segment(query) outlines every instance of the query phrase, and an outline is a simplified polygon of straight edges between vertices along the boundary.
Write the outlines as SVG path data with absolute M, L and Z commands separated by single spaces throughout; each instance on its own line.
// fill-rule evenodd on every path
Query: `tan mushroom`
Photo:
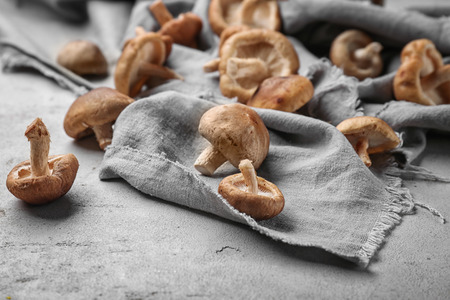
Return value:
M 57 58 L 57 63 L 75 73 L 82 76 L 87 75 L 99 75 L 103 76 L 108 74 L 108 64 L 106 58 L 98 46 L 92 42 L 84 40 L 76 40 L 68 43 L 59 51 Z
M 247 103 L 248 106 L 271 109 L 289 112 L 295 112 L 308 102 L 313 96 L 314 92 L 314 88 L 310 80 L 303 76 L 294 74 L 289 76 L 282 77 L 282 76 L 271 77 L 264 80 Z
M 200 120 L 198 129 L 200 134 L 211 143 L 199 156 L 194 164 L 195 168 L 201 173 L 209 176 L 213 174 L 217 168 L 228 160 L 233 166 L 238 167 L 241 160 L 246 159 L 250 159 L 257 170 L 268 154 L 270 140 L 268 131 L 262 120 L 256 112 L 248 106 L 238 103 L 220 105 L 212 108 L 205 112 Z
M 383 47 L 379 42 L 373 42 L 369 36 L 363 32 L 358 30 L 347 30 L 336 37 L 331 46 L 330 51 L 330 58 L 334 65 L 342 69 L 344 74 L 349 76 L 353 76 L 361 80 L 378 76 L 382 72 L 383 66 L 383 62 L 380 53 Z
M 283 210 L 285 202 L 283 195 L 276 185 L 256 175 L 256 172 L 250 160 L 246 159 L 240 162 L 239 167 L 241 173 L 229 176 L 223 179 L 219 185 L 218 192 L 234 207 L 238 210 L 252 217 L 257 220 L 262 220 L 269 219 L 276 216 Z
M 150 5 L 149 9 L 152 13 L 161 27 L 158 33 L 171 36 L 173 40 L 173 42 L 179 44 L 194 48 L 197 48 L 197 38 L 202 29 L 203 24 L 201 18 L 191 12 L 180 14 L 175 20 L 161 0 L 157 0 Z
M 95 134 L 99 147 L 103 150 L 111 143 L 113 132 L 112 126 L 118 116 L 125 107 L 134 102 L 134 99 L 127 96 L 111 88 L 102 87 L 94 89 L 79 97 L 73 102 L 65 116 L 64 123 L 65 132 L 71 137 L 77 140 L 90 135 Z
M 396 148 L 400 143 L 400 139 L 391 127 L 385 122 L 379 118 L 367 116 L 359 116 L 344 120 L 335 127 L 343 133 L 352 145 L 359 156 L 366 166 L 370 167 L 372 163 L 368 154 L 382 153 Z
M 409 43 L 403 48 L 401 56 L 401 64 L 396 73 L 393 84 L 394 93 L 396 100 L 403 100 L 413 102 L 424 105 L 429 105 L 450 104 L 450 65 L 444 65 L 442 59 L 441 55 L 430 40 L 424 39 L 419 39 Z
M 152 77 L 156 77 L 166 79 L 182 79 L 182 77 L 163 65 L 170 51 L 171 41 L 157 33 L 151 32 L 145 32 L 140 26 L 136 30 L 136 37 L 127 41 L 120 57 L 117 63 L 114 76 L 115 87 L 120 92 L 133 98 L 138 95 L 148 80 Z
M 221 48 L 219 68 L 220 80 L 220 88 L 223 95 L 230 98 L 237 97 L 238 101 L 242 103 L 246 103 L 254 93 L 259 85 L 264 79 L 275 76 L 286 76 L 297 73 L 300 66 L 298 55 L 291 43 L 284 35 L 276 31 L 260 29 L 251 29 L 236 33 L 227 39 Z
M 28 139 L 30 143 L 30 160 L 25 161 L 15 166 L 8 175 L 6 184 L 9 191 L 18 198 L 30 204 L 44 204 L 60 198 L 70 190 L 75 179 L 79 165 L 77 159 L 73 154 L 57 155 L 48 156 L 50 145 L 50 135 L 45 125 L 39 117 L 28 126 L 25 135 Z
M 208 12 L 208 17 L 211 28 L 216 34 L 220 36 L 223 30 L 230 26 L 237 25 L 247 25 L 253 28 L 260 28 L 278 31 L 281 26 L 281 22 L 278 4 L 277 1 L 271 0 L 211 0 Z

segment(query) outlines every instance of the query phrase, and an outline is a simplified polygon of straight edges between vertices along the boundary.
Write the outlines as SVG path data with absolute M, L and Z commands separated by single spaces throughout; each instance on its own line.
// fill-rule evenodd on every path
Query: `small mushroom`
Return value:
M 157 0 L 149 6 L 149 9 L 154 16 L 161 27 L 158 32 L 162 35 L 168 35 L 172 37 L 174 43 L 183 45 L 194 48 L 197 48 L 197 42 L 196 40 L 198 35 L 202 29 L 203 24 L 201 18 L 190 12 L 181 14 L 175 19 L 161 0 Z
M 44 204 L 60 198 L 68 192 L 72 186 L 79 166 L 78 161 L 73 154 L 57 155 L 48 156 L 50 145 L 50 135 L 45 125 L 40 118 L 36 118 L 27 128 L 25 135 L 28 139 L 30 143 L 30 160 L 27 160 L 15 166 L 8 175 L 6 185 L 9 191 L 18 198 L 30 204 Z
M 361 159 L 367 167 L 370 167 L 372 163 L 370 159 L 369 154 L 381 153 L 396 148 L 400 143 L 400 139 L 391 127 L 385 122 L 379 118 L 367 116 L 359 116 L 344 120 L 335 127 L 342 132 L 349 141 Z
M 250 160 L 245 159 L 240 162 L 239 167 L 241 173 L 228 176 L 221 181 L 219 185 L 218 191 L 228 202 L 232 206 L 241 212 L 246 214 L 257 220 L 262 220 L 269 219 L 276 216 L 283 210 L 285 202 L 283 195 L 276 185 L 256 175 L 256 172 Z
M 369 36 L 363 32 L 358 30 L 347 30 L 336 37 L 331 46 L 330 51 L 330 58 L 334 65 L 342 69 L 344 74 L 349 76 L 353 76 L 361 80 L 378 76 L 382 72 L 383 66 L 383 62 L 380 53 L 383 48 L 381 44 L 377 42 L 373 42 Z
M 401 55 L 401 64 L 395 76 L 393 84 L 395 99 L 413 102 L 424 105 L 429 105 L 450 104 L 450 65 L 444 65 L 442 59 L 441 55 L 430 40 L 424 39 L 420 39 L 408 43 L 403 49 Z
M 220 55 L 219 71 L 220 77 L 220 88 L 223 95 L 230 98 L 237 97 L 238 101 L 245 104 L 251 97 L 264 79 L 275 76 L 286 76 L 297 73 L 300 66 L 299 58 L 296 51 L 288 39 L 282 34 L 276 31 L 261 29 L 252 29 L 239 32 L 233 35 L 226 40 L 222 47 Z
M 198 129 L 200 134 L 211 143 L 198 157 L 194 165 L 197 170 L 201 173 L 209 176 L 213 174 L 217 168 L 227 161 L 237 168 L 241 160 L 246 159 L 250 159 L 257 170 L 268 154 L 270 140 L 268 131 L 262 120 L 254 110 L 245 105 L 238 103 L 220 105 L 212 108 L 205 112 L 200 120 Z
M 108 64 L 104 55 L 98 46 L 92 42 L 84 40 L 76 40 L 68 43 L 59 51 L 57 58 L 57 63 L 75 73 L 82 76 L 87 75 L 98 75 L 102 76 L 108 74 Z
M 136 37 L 127 41 L 120 57 L 117 63 L 114 76 L 115 87 L 120 92 L 131 97 L 137 96 L 142 88 L 151 77 L 156 77 L 166 79 L 182 79 L 182 77 L 168 68 L 163 66 L 171 47 L 171 41 L 157 33 L 151 32 L 145 32 L 140 26 L 136 30 Z
M 113 132 L 112 126 L 117 117 L 125 107 L 134 102 L 134 99 L 127 96 L 113 89 L 105 87 L 101 87 L 92 90 L 76 99 L 69 108 L 64 120 L 64 127 L 66 134 L 77 140 L 90 135 L 95 134 L 97 140 L 102 151 L 111 143 Z
M 308 102 L 313 97 L 314 91 L 314 87 L 309 79 L 300 75 L 295 74 L 288 76 L 281 76 L 271 77 L 264 80 L 247 103 L 248 106 L 271 109 L 289 112 L 295 112 Z

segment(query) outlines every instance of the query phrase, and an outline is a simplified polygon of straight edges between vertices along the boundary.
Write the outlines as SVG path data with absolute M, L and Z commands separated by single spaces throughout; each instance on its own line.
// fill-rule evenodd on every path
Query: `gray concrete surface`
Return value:
M 450 232 L 448 224 L 442 224 L 426 210 L 418 209 L 414 215 L 405 216 L 402 222 L 388 237 L 387 241 L 367 269 L 362 270 L 337 257 L 313 248 L 297 248 L 275 242 L 244 226 L 156 199 L 140 193 L 121 180 L 99 181 L 98 170 L 103 155 L 91 138 L 76 143 L 66 135 L 62 127 L 63 118 L 74 97 L 71 92 L 61 89 L 53 82 L 29 70 L 20 70 L 13 73 L 0 73 L 0 177 L 3 182 L 0 186 L 0 299 L 288 299 L 448 299 L 450 294 Z M 57 201 L 45 206 L 29 206 L 18 200 L 8 192 L 4 183 L 8 172 L 18 163 L 28 158 L 29 145 L 24 135 L 25 127 L 37 116 L 42 117 L 52 136 L 50 154 L 74 153 L 81 163 L 75 184 L 68 194 Z M 429 204 L 450 218 L 450 184 L 418 181 L 405 182 L 417 200 Z M 450 135 L 431 134 L 425 154 L 421 158 L 420 164 L 441 175 L 450 175 Z

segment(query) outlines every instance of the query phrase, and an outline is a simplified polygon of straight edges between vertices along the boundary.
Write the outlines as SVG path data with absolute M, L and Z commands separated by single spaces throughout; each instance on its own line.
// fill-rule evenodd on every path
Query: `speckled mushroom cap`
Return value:
M 378 43 L 373 43 L 373 40 L 365 33 L 359 30 L 347 30 L 336 37 L 331 46 L 330 51 L 330 59 L 333 63 L 333 64 L 342 69 L 344 74 L 349 76 L 353 76 L 361 80 L 378 76 L 382 72 L 383 66 L 383 62 L 379 53 L 382 49 L 382 46 Z M 362 49 L 369 51 L 368 57 L 360 58 L 355 54 Z
M 131 97 L 136 96 L 140 91 L 145 83 L 148 79 L 148 76 L 143 76 L 139 74 L 139 66 L 143 63 L 151 63 L 157 65 L 162 66 L 166 59 L 168 51 L 164 40 L 161 36 L 162 35 L 152 32 L 138 34 L 135 38 L 128 40 L 117 63 L 114 76 L 115 87 L 120 92 Z
M 223 95 L 227 97 L 237 97 L 239 102 L 246 103 L 251 97 L 261 82 L 268 77 L 279 76 L 286 76 L 297 73 L 300 66 L 298 56 L 294 48 L 288 39 L 282 34 L 276 31 L 261 29 L 242 30 L 228 38 L 221 48 L 221 54 L 219 66 L 220 80 L 220 88 Z
M 198 130 L 200 134 L 210 142 L 233 166 L 238 167 L 241 160 L 246 159 L 251 160 L 255 169 L 258 169 L 268 154 L 270 140 L 268 131 L 262 120 L 256 112 L 248 106 L 237 103 L 216 106 L 205 112 L 201 117 Z
M 295 112 L 308 102 L 313 97 L 314 91 L 314 87 L 309 79 L 300 75 L 295 74 L 288 76 L 281 76 L 271 77 L 264 80 L 247 103 L 247 105 L 254 107 L 272 109 L 289 112 Z
M 68 43 L 59 51 L 57 58 L 57 63 L 66 68 L 79 75 L 106 75 L 108 72 L 108 64 L 104 55 L 98 46 L 92 42 L 84 40 L 76 40 Z
M 92 90 L 76 99 L 72 104 L 66 114 L 64 121 L 64 127 L 66 134 L 73 138 L 79 139 L 93 133 L 91 129 L 92 127 L 102 125 L 109 122 L 114 122 L 123 109 L 135 100 L 113 89 L 105 87 L 101 87 Z
M 365 116 L 359 116 L 344 120 L 335 127 L 344 134 L 353 146 L 357 143 L 359 138 L 364 137 L 368 137 L 369 146 L 367 150 L 367 153 L 371 154 L 384 152 L 396 148 L 400 143 L 400 139 L 391 127 L 383 120 L 375 117 Z
M 263 220 L 271 218 L 279 214 L 283 210 L 285 202 L 283 195 L 276 185 L 260 177 L 257 177 L 258 187 L 258 193 L 254 194 L 247 192 L 244 178 L 242 174 L 236 174 L 225 177 L 219 184 L 218 192 L 228 201 L 230 205 L 234 207 L 241 212 L 245 213 L 257 220 Z
M 450 78 L 440 84 L 430 85 L 430 81 L 438 81 L 438 76 L 442 76 L 450 66 L 444 66 L 441 55 L 430 40 L 426 39 L 420 39 L 408 43 L 403 49 L 401 55 L 401 64 L 395 76 L 393 85 L 395 98 L 398 100 L 403 100 L 413 102 L 424 105 L 434 105 L 446 103 L 450 103 Z
M 78 161 L 73 154 L 66 154 L 64 155 L 57 155 L 49 156 L 48 163 L 50 171 L 50 175 L 38 176 L 32 176 L 31 169 L 30 160 L 24 161 L 13 168 L 7 176 L 7 188 L 16 197 L 30 204 L 45 204 L 63 196 L 69 191 L 75 179 L 79 166 Z

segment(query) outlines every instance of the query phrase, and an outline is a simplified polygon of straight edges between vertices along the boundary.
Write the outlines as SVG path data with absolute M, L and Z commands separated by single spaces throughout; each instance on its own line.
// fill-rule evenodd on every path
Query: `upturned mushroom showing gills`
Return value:
M 441 54 L 437 50 L 432 42 L 426 39 L 419 39 L 408 43 L 403 49 L 401 55 L 401 64 L 395 75 L 393 86 L 396 100 L 403 100 L 413 102 L 424 105 L 429 105 L 450 104 L 450 65 L 444 65 Z
M 256 172 L 250 160 L 246 159 L 240 162 L 239 167 L 241 173 L 228 176 L 221 181 L 219 185 L 218 191 L 228 202 L 232 206 L 238 210 L 252 217 L 257 220 L 262 220 L 269 219 L 276 216 L 283 210 L 285 202 L 283 195 L 276 185 L 256 175 Z
M 92 42 L 84 40 L 77 40 L 67 43 L 59 52 L 57 58 L 57 63 L 62 66 L 79 75 L 98 75 L 102 76 L 108 74 L 108 63 L 103 53 L 97 45 Z
M 262 81 L 269 77 L 278 76 L 286 76 L 297 73 L 300 66 L 300 62 L 296 51 L 288 39 L 282 34 L 276 31 L 260 29 L 251 29 L 236 33 L 227 39 L 221 48 L 219 68 L 220 80 L 220 88 L 223 95 L 230 98 L 236 97 L 240 103 L 246 103 L 254 93 Z
M 336 37 L 331 46 L 330 51 L 330 59 L 334 65 L 342 69 L 344 74 L 349 76 L 353 76 L 361 80 L 376 77 L 381 74 L 383 67 L 383 61 L 380 54 L 383 48 L 381 44 L 373 41 L 368 35 L 361 31 L 357 30 L 347 30 Z
M 134 102 L 134 99 L 127 96 L 113 89 L 104 87 L 94 89 L 79 97 L 73 102 L 65 116 L 64 123 L 64 128 L 67 135 L 77 140 L 90 135 L 95 134 L 97 140 L 102 151 L 111 143 L 113 132 L 112 126 L 114 122 L 125 107 Z
M 197 39 L 198 35 L 202 29 L 203 24 L 201 18 L 191 12 L 180 14 L 175 20 L 161 0 L 157 0 L 150 5 L 149 9 L 161 27 L 158 33 L 171 36 L 173 42 L 179 44 L 197 49 Z
M 184 79 L 172 70 L 163 66 L 170 52 L 172 41 L 170 37 L 161 35 L 153 32 L 146 32 L 140 26 L 136 30 L 136 37 L 127 41 L 120 57 L 117 63 L 114 75 L 115 88 L 120 92 L 131 97 L 137 96 L 151 77 L 157 77 L 163 79 Z
M 217 168 L 227 161 L 237 168 L 242 159 L 250 159 L 257 170 L 268 154 L 270 140 L 268 131 L 262 120 L 256 112 L 248 106 L 238 103 L 221 105 L 211 108 L 203 114 L 200 120 L 198 129 L 200 134 L 210 142 L 209 146 L 202 152 L 194 163 L 194 167 L 201 173 L 205 175 L 211 176 Z
M 369 154 L 382 153 L 396 148 L 400 143 L 400 139 L 392 128 L 385 122 L 379 118 L 367 116 L 359 116 L 344 120 L 335 127 L 342 132 L 352 145 L 356 152 L 367 167 L 371 167 L 372 163 Z
M 308 102 L 313 97 L 314 91 L 314 87 L 309 79 L 300 75 L 295 74 L 288 76 L 281 76 L 271 77 L 264 80 L 247 103 L 248 106 L 271 109 L 289 112 L 295 112 Z
M 45 125 L 40 118 L 36 118 L 27 128 L 25 134 L 30 143 L 30 160 L 25 161 L 15 166 L 8 175 L 6 184 L 9 191 L 18 198 L 30 204 L 44 204 L 60 198 L 70 190 L 75 179 L 79 166 L 78 161 L 73 154 L 57 155 L 48 156 L 50 145 L 50 135 Z

